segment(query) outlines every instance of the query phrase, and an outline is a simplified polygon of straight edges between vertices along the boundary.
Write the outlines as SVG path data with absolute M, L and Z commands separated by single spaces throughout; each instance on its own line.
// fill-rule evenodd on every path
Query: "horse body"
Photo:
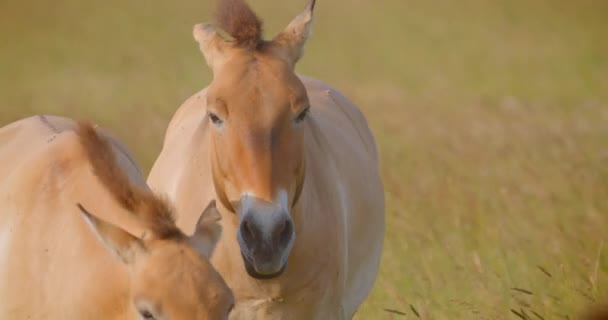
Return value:
M 162 239 L 155 236 L 155 227 L 150 228 L 140 215 L 142 209 L 135 205 L 137 213 L 130 210 L 116 200 L 115 191 L 98 177 L 100 172 L 109 168 L 123 176 L 112 175 L 106 178 L 119 180 L 125 192 L 148 194 L 149 190 L 138 168 L 124 147 L 116 140 L 105 134 L 88 129 L 89 138 L 84 137 L 76 123 L 64 118 L 40 116 L 22 120 L 0 129 L 0 200 L 0 319 L 102 319 L 119 320 L 140 319 L 143 309 L 163 306 L 163 310 L 150 310 L 156 320 L 171 316 L 175 319 L 195 319 L 207 319 L 200 305 L 211 302 L 195 291 L 208 290 L 217 298 L 217 306 L 207 305 L 208 311 L 216 313 L 214 319 L 223 319 L 226 315 L 232 296 L 222 279 L 192 248 L 181 242 L 188 238 L 177 233 L 178 229 L 166 229 L 176 233 L 176 239 Z M 200 276 L 205 276 L 208 286 L 197 290 L 179 289 L 183 296 L 179 307 L 161 292 L 171 290 L 173 285 L 201 283 Z M 197 266 L 187 270 L 195 280 L 176 280 L 166 269 L 166 262 Z M 82 146 L 85 139 L 97 141 L 102 148 L 97 155 L 96 145 Z M 149 262 L 160 269 L 152 272 L 145 271 Z M 77 204 L 96 214 L 80 213 Z M 141 235 L 145 232 L 150 238 L 139 241 L 134 235 Z M 184 312 L 190 312 L 195 315 L 179 317 Z M 167 256 L 173 257 L 173 261 L 167 261 Z M 177 270 L 185 271 L 180 265 Z
M 77 141 L 74 135 L 57 133 L 43 122 L 32 119 L 18 122 L 1 129 L 0 135 L 5 141 L 0 152 L 1 164 L 0 169 L 3 179 L 0 189 L 3 209 L 0 213 L 2 246 L 1 260 L 0 318 L 13 319 L 57 319 L 74 317 L 79 318 L 95 318 L 84 306 L 96 300 L 100 309 L 95 311 L 117 309 L 116 314 L 110 314 L 109 319 L 118 319 L 119 310 L 125 308 L 109 295 L 85 296 L 86 286 L 100 287 L 104 282 L 117 289 L 118 295 L 125 294 L 126 287 L 115 285 L 126 279 L 126 273 L 118 261 L 111 259 L 103 261 L 102 249 L 95 245 L 95 240 L 78 214 L 75 202 L 67 204 L 65 199 L 76 198 L 90 205 L 92 199 L 80 198 L 81 190 L 101 191 L 97 184 L 81 185 L 77 182 L 91 182 L 95 179 L 81 179 L 75 183 L 69 182 L 82 173 L 73 159 L 77 149 Z M 65 308 L 64 300 L 79 300 L 71 310 Z M 61 254 L 64 265 L 59 265 L 53 257 Z M 74 214 L 63 214 L 69 205 Z M 101 273 L 99 278 L 93 277 L 96 269 Z M 59 290 L 69 293 L 70 297 L 61 294 Z M 104 212 L 115 212 L 115 210 L 100 210 Z M 78 253 L 87 253 L 87 258 Z M 64 230 L 75 230 L 72 232 L 61 232 Z M 70 268 L 75 266 L 80 272 Z

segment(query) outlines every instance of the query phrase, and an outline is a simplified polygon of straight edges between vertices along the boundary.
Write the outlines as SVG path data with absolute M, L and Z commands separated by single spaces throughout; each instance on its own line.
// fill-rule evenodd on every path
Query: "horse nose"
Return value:
M 257 245 L 264 246 L 268 246 L 274 249 L 279 249 L 286 246 L 291 240 L 293 233 L 293 224 L 292 220 L 287 213 L 282 210 L 275 210 L 271 211 L 265 210 L 248 210 L 242 217 L 240 225 L 240 233 L 245 243 L 250 247 Z
M 279 274 L 285 267 L 287 259 L 293 245 L 295 239 L 294 224 L 289 214 L 282 206 L 272 203 L 257 199 L 243 199 L 241 207 L 241 217 L 237 237 L 246 266 L 254 271 L 261 276 Z

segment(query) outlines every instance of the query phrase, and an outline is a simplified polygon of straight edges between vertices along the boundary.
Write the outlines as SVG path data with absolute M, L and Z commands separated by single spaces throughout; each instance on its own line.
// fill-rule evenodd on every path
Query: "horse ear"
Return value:
M 316 0 L 310 0 L 304 11 L 294 18 L 286 28 L 284 31 L 283 31 L 272 40 L 273 45 L 283 51 L 286 58 L 292 65 L 296 64 L 303 54 L 305 44 L 311 33 L 311 27 L 313 19 L 313 13 Z
M 209 258 L 212 254 L 215 247 L 220 238 L 222 232 L 222 228 L 219 222 L 221 220 L 221 216 L 216 206 L 215 200 L 211 200 L 210 202 L 204 210 L 198 220 L 194 234 L 190 238 L 192 244 L 200 253 Z
M 229 35 L 222 32 L 211 24 L 196 24 L 193 29 L 193 35 L 198 44 L 201 51 L 208 65 L 214 73 L 222 66 L 227 59 L 229 54 L 229 50 L 231 46 Z
M 80 210 L 83 218 L 91 230 L 104 246 L 104 247 L 125 264 L 132 264 L 136 259 L 138 255 L 146 250 L 143 241 L 124 230 L 93 215 L 86 210 L 82 205 L 78 204 Z

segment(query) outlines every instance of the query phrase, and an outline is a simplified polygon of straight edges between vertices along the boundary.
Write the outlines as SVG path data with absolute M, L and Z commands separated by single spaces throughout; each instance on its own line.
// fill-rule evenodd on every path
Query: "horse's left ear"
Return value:
M 313 19 L 313 13 L 316 0 L 310 0 L 305 9 L 305 10 L 294 19 L 291 22 L 284 31 L 283 31 L 272 40 L 272 44 L 281 51 L 287 60 L 293 65 L 303 56 L 304 46 L 311 33 L 311 27 Z
M 190 238 L 190 243 L 202 254 L 208 258 L 210 258 L 216 245 L 220 238 L 222 232 L 222 228 L 219 222 L 221 220 L 221 216 L 218 210 L 217 211 L 215 200 L 212 200 L 203 211 L 197 223 L 194 234 Z
M 77 204 L 82 217 L 93 233 L 109 252 L 125 264 L 129 265 L 133 264 L 142 253 L 146 252 L 146 248 L 142 240 L 130 234 L 126 231 L 89 213 L 82 205 Z

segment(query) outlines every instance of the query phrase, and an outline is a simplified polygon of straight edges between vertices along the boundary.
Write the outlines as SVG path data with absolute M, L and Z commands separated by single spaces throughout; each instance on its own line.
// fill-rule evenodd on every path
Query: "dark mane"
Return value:
M 235 40 L 238 46 L 249 49 L 256 49 L 262 42 L 262 22 L 247 4 L 244 0 L 219 0 L 216 16 L 217 26 L 232 36 Z
M 91 124 L 82 122 L 78 126 L 77 132 L 79 139 L 87 157 L 93 168 L 94 173 L 113 196 L 117 202 L 126 209 L 141 218 L 146 228 L 152 232 L 154 236 L 162 239 L 175 238 L 183 235 L 181 231 L 176 227 L 174 215 L 168 203 L 151 192 L 133 184 L 119 165 L 114 152 L 109 141 L 100 136 Z

